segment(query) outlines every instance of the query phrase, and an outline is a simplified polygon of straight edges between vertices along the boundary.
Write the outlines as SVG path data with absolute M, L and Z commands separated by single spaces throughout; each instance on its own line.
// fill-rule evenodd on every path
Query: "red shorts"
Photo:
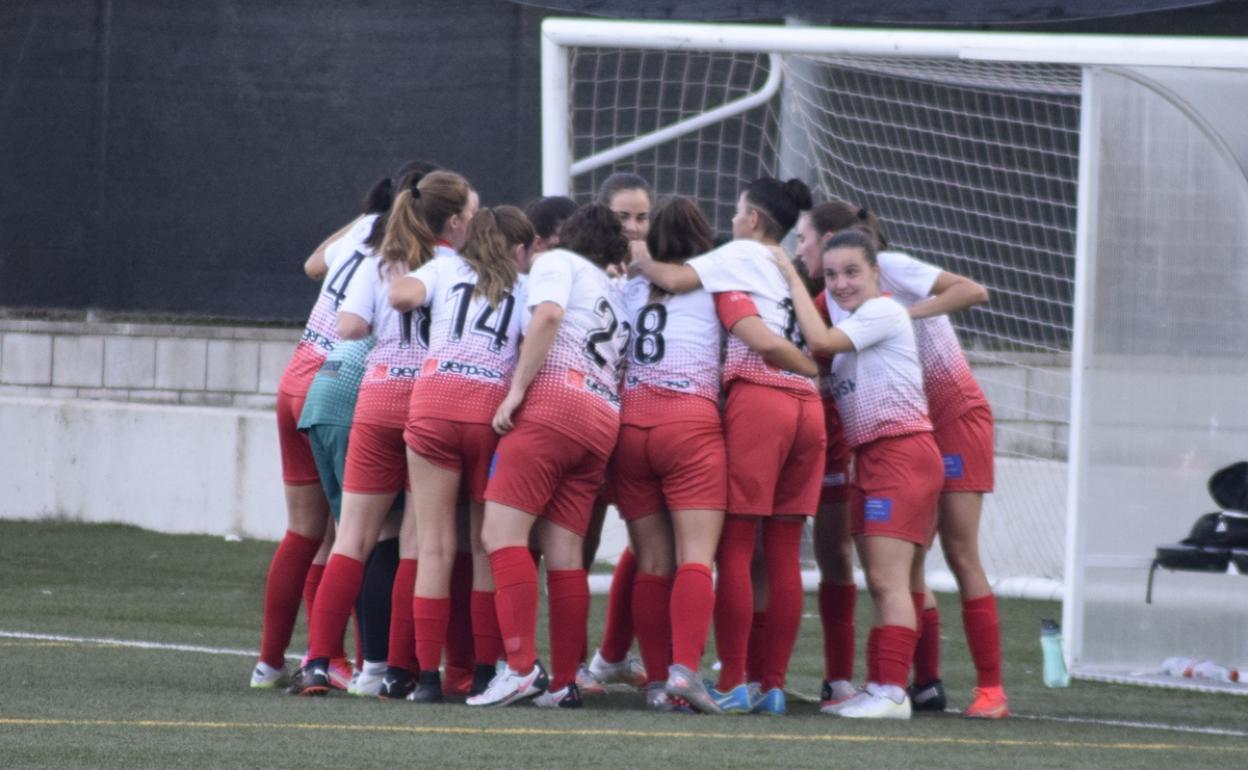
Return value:
M 935 431 L 934 437 L 942 455 L 944 466 L 944 492 L 992 492 L 994 487 L 994 419 L 989 407 L 977 406 Z
M 491 463 L 499 438 L 490 424 L 457 422 L 431 417 L 419 417 L 407 424 L 403 437 L 408 448 L 437 466 L 460 473 L 462 477 L 462 485 L 476 502 L 483 501 Z
M 925 432 L 896 437 L 881 438 L 857 448 L 854 463 L 854 475 L 850 499 L 851 531 L 853 535 L 884 536 L 905 540 L 925 547 L 929 545 L 935 533 L 937 503 L 943 481 L 943 466 L 940 454 L 931 433 Z
M 594 502 L 603 485 L 607 461 L 582 444 L 547 426 L 521 421 L 498 442 L 484 496 L 487 501 L 503 504 L 540 517 L 584 537 L 588 530 Z
M 722 430 L 719 424 L 703 422 L 677 422 L 648 428 L 622 424 L 609 475 L 615 479 L 617 505 L 624 520 L 634 520 L 664 511 L 700 509 L 724 511 L 727 503 L 727 466 Z
M 277 395 L 276 407 L 283 482 L 291 486 L 319 483 L 319 476 L 308 436 L 296 428 L 306 399 L 306 395 L 295 396 L 279 391 Z
M 822 404 L 817 398 L 805 399 L 776 388 L 738 381 L 731 384 L 724 415 L 724 429 L 728 468 L 728 512 L 733 514 L 772 515 L 814 515 L 820 498 L 826 449 L 826 442 Z
M 356 422 L 352 426 L 349 436 L 343 483 L 343 491 L 359 494 L 387 494 L 402 491 L 407 485 L 406 447 L 403 438 L 403 428 L 382 426 Z
M 843 503 L 849 499 L 849 480 L 851 451 L 846 441 L 841 421 L 834 405 L 829 404 L 830 399 L 824 401 L 825 429 L 827 442 L 824 471 L 820 501 L 820 505 Z

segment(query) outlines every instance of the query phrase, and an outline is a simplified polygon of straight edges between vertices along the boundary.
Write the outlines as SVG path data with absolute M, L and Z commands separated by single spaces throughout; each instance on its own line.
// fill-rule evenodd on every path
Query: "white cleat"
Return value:
M 284 664 L 281 668 L 273 668 L 262 661 L 258 661 L 252 673 L 249 687 L 257 689 L 272 689 L 284 686 L 289 682 L 289 674 Z
M 629 652 L 621 662 L 607 662 L 602 656 L 600 651 L 596 651 L 594 656 L 589 666 L 589 670 L 602 684 L 624 684 L 639 688 L 643 687 L 648 679 L 642 661 Z
M 355 672 L 351 683 L 347 690 L 350 695 L 361 697 L 378 697 L 380 693 L 387 669 L 386 661 L 375 662 L 365 661 L 363 667 Z
M 586 664 L 582 663 L 577 669 L 575 681 L 582 695 L 600 695 L 606 693 L 606 686 L 589 668 Z
M 820 709 L 823 714 L 836 714 L 838 709 L 864 691 L 848 680 L 825 681 L 821 690 Z
M 908 696 L 903 688 L 893 685 L 881 685 L 869 682 L 865 691 L 844 704 L 834 713 L 842 718 L 887 719 L 909 720 L 911 716 L 911 704 Z
M 524 674 L 517 673 L 508 666 L 504 666 L 503 670 L 491 680 L 489 687 L 479 695 L 468 698 L 466 702 L 468 706 L 505 706 L 518 701 L 533 697 L 547 690 L 549 680 L 540 663 L 535 661 L 532 670 Z

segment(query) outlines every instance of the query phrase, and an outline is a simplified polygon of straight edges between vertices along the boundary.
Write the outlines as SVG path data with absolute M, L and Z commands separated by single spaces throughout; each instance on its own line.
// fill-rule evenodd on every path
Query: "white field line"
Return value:
M 0 630 L 0 638 L 108 646 L 246 657 L 258 658 L 258 651 L 197 645 L 177 644 L 137 640 L 126 640 L 103 637 L 85 637 Z M 1012 714 L 1011 718 L 1018 719 L 1129 728 L 1134 729 L 1248 738 L 1248 731 L 1219 728 L 1124 720 L 1112 720 L 1032 714 Z M 812 703 L 818 703 L 817 697 L 790 689 L 789 694 L 797 699 Z M 299 655 L 288 655 L 287 659 L 298 660 Z M 949 709 L 947 713 L 961 713 L 954 709 Z

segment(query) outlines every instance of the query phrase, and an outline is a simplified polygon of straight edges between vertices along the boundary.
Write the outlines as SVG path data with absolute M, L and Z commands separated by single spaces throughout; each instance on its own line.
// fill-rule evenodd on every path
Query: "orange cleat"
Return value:
M 1010 715 L 1007 697 L 1002 686 L 993 686 L 995 687 L 973 688 L 973 701 L 963 714 L 966 718 L 987 719 L 1004 719 Z

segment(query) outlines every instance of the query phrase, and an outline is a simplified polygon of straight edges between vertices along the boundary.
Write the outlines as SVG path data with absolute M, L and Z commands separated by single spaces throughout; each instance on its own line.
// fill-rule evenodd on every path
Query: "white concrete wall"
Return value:
M 23 519 L 59 518 L 77 521 L 126 523 L 172 533 L 234 534 L 249 538 L 278 539 L 285 530 L 285 512 L 274 414 L 266 411 L 30 398 L 0 398 L 0 434 L 8 439 L 0 444 L 0 464 L 4 493 L 0 498 L 0 518 Z

